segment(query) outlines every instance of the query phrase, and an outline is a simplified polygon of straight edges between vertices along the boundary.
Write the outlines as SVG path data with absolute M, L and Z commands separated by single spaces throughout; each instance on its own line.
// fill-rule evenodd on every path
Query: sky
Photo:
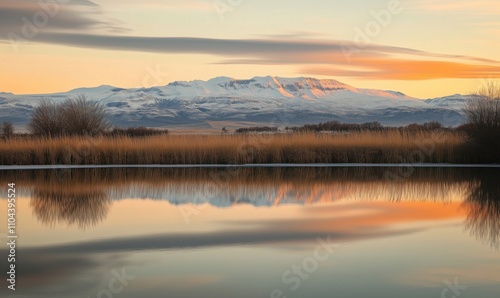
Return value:
M 175 81 L 207 80 L 219 76 L 247 79 L 255 76 L 306 77 L 333 79 L 358 87 L 396 90 L 418 98 L 430 98 L 460 93 L 465 94 L 478 90 L 486 79 L 500 79 L 500 0 L 307 0 L 142 0 L 0 0 L 0 92 L 12 92 L 16 94 L 33 94 L 62 92 L 81 87 L 108 85 L 125 88 L 159 86 Z

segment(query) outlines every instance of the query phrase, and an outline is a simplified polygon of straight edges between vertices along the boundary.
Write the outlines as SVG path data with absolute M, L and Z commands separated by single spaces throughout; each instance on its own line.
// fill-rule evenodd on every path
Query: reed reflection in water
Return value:
M 464 227 L 477 239 L 499 249 L 500 217 L 500 186 L 496 169 L 440 169 L 424 168 L 416 169 L 409 178 L 392 180 L 386 178 L 388 171 L 398 171 L 398 169 L 370 168 L 255 168 L 233 169 L 199 169 L 101 169 L 67 170 L 62 173 L 55 171 L 17 172 L 7 172 L 6 176 L 13 175 L 30 189 L 32 210 L 41 222 L 50 226 L 60 223 L 77 226 L 83 229 L 97 224 L 105 219 L 113 201 L 128 198 L 166 200 L 175 205 L 190 204 L 208 204 L 218 207 L 228 207 L 238 204 L 250 204 L 256 206 L 273 206 L 287 204 L 311 204 L 330 203 L 341 200 L 402 202 L 409 201 L 448 202 L 454 200 L 462 201 L 467 214 Z

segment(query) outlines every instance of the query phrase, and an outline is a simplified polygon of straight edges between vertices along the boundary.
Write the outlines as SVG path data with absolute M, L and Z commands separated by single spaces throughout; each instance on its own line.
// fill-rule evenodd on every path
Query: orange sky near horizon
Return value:
M 486 79 L 500 79 L 500 23 L 497 19 L 500 12 L 500 2 L 493 0 L 471 2 L 465 0 L 413 1 L 405 0 L 343 1 L 311 0 L 306 3 L 297 0 L 218 1 L 190 0 L 181 2 L 169 0 L 123 1 L 74 0 L 46 2 L 23 0 L 0 3 L 0 53 L 2 60 L 0 75 L 0 92 L 12 92 L 16 94 L 37 94 L 62 92 L 77 88 L 110 85 L 124 88 L 160 86 L 173 81 L 207 80 L 222 75 L 244 80 L 255 76 L 310 77 L 335 79 L 357 87 L 400 91 L 414 97 L 429 98 L 476 91 Z

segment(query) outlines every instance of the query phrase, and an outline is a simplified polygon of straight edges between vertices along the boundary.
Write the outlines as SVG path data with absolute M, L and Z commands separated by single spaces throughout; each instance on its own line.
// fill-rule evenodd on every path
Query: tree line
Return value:
M 372 131 L 397 130 L 418 131 L 430 131 L 446 129 L 440 122 L 434 121 L 419 124 L 415 123 L 404 126 L 396 127 L 385 126 L 377 121 L 359 124 L 353 123 L 343 123 L 339 121 L 329 121 L 316 124 L 306 124 L 302 126 L 290 127 L 285 127 L 285 131 L 298 132 L 349 132 Z M 271 132 L 277 132 L 280 130 L 276 127 L 258 126 L 260 127 L 249 127 L 239 128 L 234 131 L 237 133 Z

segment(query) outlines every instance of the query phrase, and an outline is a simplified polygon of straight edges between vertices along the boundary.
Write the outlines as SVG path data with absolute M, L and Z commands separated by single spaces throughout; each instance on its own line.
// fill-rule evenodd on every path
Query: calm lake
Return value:
M 2 286 L 0 297 L 175 297 L 295 297 L 300 298 L 319 297 L 420 298 L 425 297 L 500 298 L 500 169 L 450 168 L 325 168 L 120 169 L 73 169 L 22 171 L 0 171 L 1 257 Z M 17 204 L 16 291 L 7 290 L 8 248 L 6 244 L 8 182 L 16 183 Z

